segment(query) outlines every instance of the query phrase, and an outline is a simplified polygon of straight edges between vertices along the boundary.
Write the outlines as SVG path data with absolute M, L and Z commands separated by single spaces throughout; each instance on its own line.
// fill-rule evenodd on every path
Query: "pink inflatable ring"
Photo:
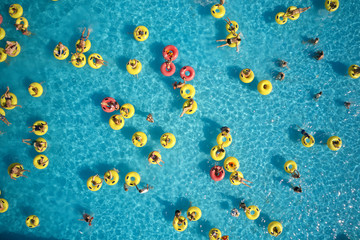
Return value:
M 110 113 L 116 110 L 119 110 L 119 105 L 114 98 L 108 97 L 107 97 L 102 100 L 101 105 L 102 109 L 106 112 L 109 112 Z
M 165 62 L 161 65 L 160 69 L 162 74 L 166 76 L 171 76 L 175 73 L 176 69 L 175 65 L 171 62 L 170 65 L 170 70 L 166 68 L 167 63 Z
M 225 176 L 225 172 L 223 168 L 224 167 L 219 166 L 215 166 L 211 168 L 210 173 L 210 177 L 215 181 L 219 181 L 223 180 L 224 176 Z M 220 172 L 217 176 L 216 174 L 216 170 L 214 169 L 219 168 L 220 168 Z
M 195 76 L 195 72 L 193 68 L 189 66 L 184 66 L 180 71 L 180 75 L 183 80 L 186 81 L 191 81 Z M 187 72 L 189 72 L 189 75 L 186 75 Z
M 165 60 L 170 61 L 174 61 L 178 56 L 178 51 L 176 47 L 172 45 L 169 45 L 165 47 L 164 48 L 162 52 L 162 54 L 165 59 Z

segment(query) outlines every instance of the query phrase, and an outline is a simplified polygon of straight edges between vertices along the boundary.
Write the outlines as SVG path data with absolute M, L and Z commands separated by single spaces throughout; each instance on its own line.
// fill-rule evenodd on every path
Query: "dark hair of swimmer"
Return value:
M 301 187 L 297 187 L 297 186 L 293 188 L 294 192 L 301 193 L 302 191 Z
M 180 210 L 176 210 L 175 212 L 175 216 L 179 217 L 181 215 L 181 211 Z

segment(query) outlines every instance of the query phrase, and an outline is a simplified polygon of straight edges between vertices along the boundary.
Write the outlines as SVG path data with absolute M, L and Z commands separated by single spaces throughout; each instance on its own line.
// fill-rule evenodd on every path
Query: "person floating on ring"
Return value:
M 2 115 L 1 111 L 0 114 L 0 119 L 6 124 L 7 124 L 8 127 L 11 123 L 6 119 L 5 115 Z
M 80 38 L 80 41 L 76 46 L 77 49 L 81 49 L 80 53 L 83 53 L 85 49 L 86 43 L 86 42 L 88 39 L 91 31 L 90 30 L 89 28 L 87 34 L 87 35 L 85 38 L 84 36 L 86 29 L 86 27 L 85 27 Z
M 234 43 L 235 45 L 236 43 L 236 51 L 239 52 L 239 46 L 241 42 L 240 32 L 238 35 L 237 33 L 234 37 L 226 39 L 216 40 L 216 42 L 227 42 L 224 44 L 216 47 L 218 48 L 226 46 L 230 46 L 229 45 Z
M 281 72 L 279 72 L 277 76 L 275 78 L 276 80 L 283 81 L 285 77 L 285 73 Z
M 19 107 L 23 108 L 21 107 L 23 106 L 15 104 L 14 106 L 12 103 L 12 96 L 11 96 L 9 91 L 9 87 L 7 87 L 7 91 L 4 93 L 5 101 L 6 99 L 5 106 L 2 106 L 8 108 L 15 107 Z
M 161 154 L 157 151 L 154 151 L 150 153 L 148 159 L 149 163 L 155 162 L 157 164 L 162 167 L 163 166 L 159 163 L 162 162 L 164 163 L 164 162 L 161 158 L 156 155 L 156 153 Z
M 181 118 L 187 111 L 192 109 L 194 102 L 194 101 L 191 97 L 189 103 L 189 104 L 190 105 L 182 109 L 184 110 L 182 112 L 180 116 Z
M 37 131 L 41 131 L 39 132 L 44 133 L 46 130 L 47 123 L 43 124 L 45 123 L 40 123 L 40 125 L 38 124 L 30 126 L 27 128 L 32 128 L 32 130 L 28 132 L 31 133 Z
M 298 14 L 300 14 L 308 10 L 309 9 L 311 8 L 309 7 L 305 7 L 307 8 L 297 8 L 293 10 L 290 10 L 290 8 L 287 10 L 284 16 L 285 17 L 289 18 L 293 17 Z
M 26 170 L 19 167 L 19 165 L 14 165 L 16 166 L 13 166 L 9 173 L 11 178 L 14 180 L 15 180 L 17 179 L 12 176 L 13 175 L 17 175 L 19 177 L 26 177 L 27 179 L 27 176 L 23 175 L 23 172 L 28 171 L 26 172 L 31 172 L 28 170 Z
M 31 146 L 32 145 L 40 152 L 41 152 L 47 147 L 47 143 L 45 142 L 39 141 L 41 142 L 39 142 L 35 140 L 27 139 L 23 139 L 22 142 L 26 144 Z M 32 141 L 30 144 L 29 141 Z
M 251 189 L 251 186 L 247 185 L 244 181 L 251 183 L 253 182 L 247 180 L 243 178 L 238 175 L 238 173 L 237 171 L 234 175 L 234 180 L 236 180 L 245 185 L 246 186 L 250 187 Z
M 6 43 L 6 47 L 5 50 L 4 50 L 7 55 L 13 56 L 15 51 L 17 50 L 19 45 L 18 42 L 7 41 Z
M 225 126 L 223 127 L 221 127 L 220 131 L 221 129 L 221 132 L 222 136 L 227 137 L 230 133 L 230 128 Z

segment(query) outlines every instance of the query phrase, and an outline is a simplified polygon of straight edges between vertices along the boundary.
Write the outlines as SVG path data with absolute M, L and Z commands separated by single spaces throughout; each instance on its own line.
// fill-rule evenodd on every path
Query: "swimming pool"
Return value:
M 7 14 L 11 1 L 5 0 L 0 5 L 4 21 L 2 25 L 7 35 L 0 43 L 3 48 L 6 40 L 17 40 L 23 49 L 19 56 L 9 59 L 9 64 L 0 63 L 1 91 L 5 92 L 7 86 L 16 94 L 22 107 L 5 113 L 12 126 L 0 125 L 2 146 L 0 152 L 3 159 L 0 164 L 2 197 L 10 203 L 9 211 L 0 215 L 0 237 L 7 239 L 207 239 L 210 228 L 218 228 L 232 239 L 272 239 L 266 228 L 271 221 L 280 221 L 285 229 L 278 239 L 356 239 L 360 238 L 359 198 L 359 90 L 358 81 L 347 76 L 347 68 L 353 64 L 359 64 L 358 54 L 359 50 L 359 6 L 355 0 L 342 1 L 339 10 L 329 14 L 324 8 L 324 1 L 303 1 L 293 4 L 301 7 L 312 6 L 296 21 L 290 21 L 281 27 L 274 22 L 275 15 L 291 5 L 286 1 L 228 1 L 225 5 L 227 17 L 238 22 L 244 36 L 239 54 L 232 48 L 216 48 L 219 44 L 214 40 L 226 38 L 225 21 L 211 17 L 210 10 L 215 1 L 167 1 L 163 3 L 152 1 L 91 1 L 79 0 L 75 5 L 65 1 L 19 1 L 30 24 L 29 30 L 36 34 L 29 38 L 14 30 L 14 21 Z M 240 160 L 240 170 L 245 178 L 253 182 L 252 187 L 230 185 L 228 172 L 223 181 L 215 183 L 209 178 L 209 170 L 216 162 L 210 158 L 210 150 L 215 144 L 221 126 L 229 126 L 232 130 L 233 144 L 226 149 L 226 157 L 233 156 Z M 69 62 L 55 60 L 52 52 L 59 40 L 73 52 L 83 27 L 91 28 L 91 50 L 86 55 L 97 52 L 108 62 L 109 66 L 95 70 L 87 66 L 77 70 Z M 179 69 L 186 65 L 193 66 L 197 74 L 191 84 L 195 86 L 198 112 L 179 118 L 184 100 L 171 86 L 172 82 L 179 81 Z M 35 169 L 31 160 L 37 155 L 33 148 L 20 142 L 25 138 L 36 138 L 27 129 L 37 120 L 48 121 L 49 130 L 45 137 L 50 147 L 43 153 L 50 158 L 50 165 L 44 170 Z M 121 103 L 132 103 L 136 110 L 134 118 L 125 120 L 125 128 L 114 132 L 107 124 L 111 114 L 103 112 L 100 107 L 101 100 L 109 95 Z M 202 219 L 191 223 L 183 233 L 176 232 L 171 224 L 176 209 L 187 210 L 190 202 L 202 209 Z M 120 182 L 114 186 L 105 185 L 97 192 L 90 192 L 86 186 L 86 180 L 97 173 L 101 176 L 114 167 L 120 170 Z M 180 55 L 174 62 L 178 71 L 171 77 L 164 77 L 159 70 L 163 61 L 161 50 L 168 44 L 176 45 Z M 139 195 L 134 188 L 125 193 L 122 187 L 126 173 L 136 170 L 141 176 L 141 186 L 149 184 L 155 188 L 146 194 Z M 238 207 L 241 200 L 261 208 L 260 217 L 254 221 L 248 220 L 242 212 L 239 218 L 230 217 L 231 208 Z M 6 172 L 8 165 L 18 161 L 31 171 L 26 179 L 11 180 Z M 291 179 L 283 169 L 283 164 L 290 159 L 296 160 L 302 177 L 300 181 Z M 302 146 L 296 125 L 303 127 L 316 138 L 316 144 L 308 149 Z M 137 79 L 127 73 L 125 66 L 130 57 L 141 61 L 143 68 Z M 164 132 L 172 132 L 178 139 L 173 149 L 163 149 L 158 141 Z M 149 40 L 138 42 L 133 39 L 132 32 L 138 24 L 147 26 L 150 32 Z M 280 69 L 275 63 L 278 58 L 290 62 L 284 82 L 276 81 L 272 78 Z M 41 98 L 33 98 L 27 93 L 30 82 L 43 82 L 45 93 Z M 165 162 L 163 167 L 148 165 L 147 156 L 152 150 L 160 150 Z M 148 137 L 148 142 L 144 148 L 135 148 L 130 137 L 137 131 L 144 131 Z M 256 90 L 257 83 L 264 79 L 271 80 L 274 89 L 270 95 L 262 96 Z M 337 152 L 329 151 L 325 141 L 333 135 L 343 138 L 343 147 Z M 250 84 L 243 84 L 238 77 L 242 68 L 252 68 L 256 79 Z M 25 226 L 26 216 L 36 214 L 40 219 L 40 227 L 31 230 Z M 78 221 L 83 210 L 94 214 L 93 227 Z M 317 49 L 325 52 L 325 58 L 318 62 L 310 57 Z M 305 40 L 316 36 L 321 39 L 317 46 L 301 44 Z M 304 192 L 300 194 L 292 192 L 291 185 L 301 183 Z M 144 121 L 148 113 L 153 113 L 155 124 Z M 323 95 L 316 103 L 311 97 L 321 90 Z M 349 111 L 342 104 L 346 101 L 354 102 Z

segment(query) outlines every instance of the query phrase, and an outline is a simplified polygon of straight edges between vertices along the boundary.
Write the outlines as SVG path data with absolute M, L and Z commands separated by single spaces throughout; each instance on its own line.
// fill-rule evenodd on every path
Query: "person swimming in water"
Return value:
M 321 91 L 315 95 L 314 98 L 316 101 L 322 96 L 322 91 Z
M 17 164 L 11 168 L 10 173 L 10 177 L 14 180 L 15 180 L 17 179 L 12 176 L 13 174 L 18 176 L 19 177 L 26 177 L 27 179 L 27 176 L 23 175 L 23 172 L 28 171 L 26 172 L 30 172 L 29 170 L 21 169 L 19 165 Z
M 95 218 L 90 215 L 86 213 L 83 214 L 83 219 L 79 219 L 79 221 L 83 221 L 89 224 L 90 227 L 92 224 L 92 220 Z
M 86 29 L 86 27 L 85 27 L 80 38 L 80 41 L 76 46 L 77 49 L 80 49 L 80 53 L 83 53 L 86 46 L 86 41 L 88 40 L 91 30 L 90 32 L 90 28 L 89 30 L 88 28 L 87 35 L 88 36 L 84 37 Z
M 235 217 L 239 217 L 240 213 L 239 212 L 236 208 L 233 208 L 231 211 L 231 216 Z
M 296 187 L 293 187 L 294 192 L 298 193 L 302 193 L 302 189 L 300 185 L 298 186 L 300 187 L 294 186 Z
M 219 5 L 221 6 L 225 4 L 225 0 L 220 0 Z
M 190 97 L 189 106 L 183 108 L 183 110 L 180 116 L 181 117 L 188 111 L 192 109 L 193 108 L 194 100 L 191 98 Z
M 124 183 L 124 187 L 123 185 L 124 189 L 124 191 L 128 192 L 126 191 L 128 191 L 130 186 L 126 183 Z
M 351 103 L 349 102 L 344 102 L 344 106 L 348 109 L 350 109 Z
M 150 112 L 147 116 L 146 120 L 149 122 L 154 123 L 154 121 L 153 117 L 151 113 Z
M 297 8 L 293 10 L 288 9 L 285 14 L 284 17 L 291 18 L 289 17 L 294 17 L 295 15 L 300 14 L 308 10 L 309 8 L 310 10 L 310 7 L 306 7 L 304 8 Z
M 4 106 L 2 107 L 8 107 L 6 108 L 15 107 L 19 107 L 23 108 L 22 107 L 21 105 L 13 105 L 12 102 L 12 98 L 14 98 L 10 95 L 9 88 L 10 87 L 7 87 L 7 91 L 4 93 L 4 97 L 6 101 Z
M 228 39 L 224 39 L 216 40 L 216 42 L 227 42 L 224 44 L 216 47 L 218 48 L 226 46 L 228 46 L 233 43 L 237 44 L 236 45 L 236 51 L 239 52 L 239 46 L 241 42 L 240 32 L 239 34 L 235 34 L 237 35 L 233 37 Z
M 11 123 L 7 120 L 8 119 L 4 116 L 6 115 L 2 115 L 0 112 L 0 119 L 6 124 L 7 124 L 8 127 Z
M 286 68 L 290 69 L 288 65 L 288 62 L 287 62 L 283 60 L 278 60 L 279 66 L 282 67 L 288 67 Z
M 300 178 L 300 174 L 298 170 L 294 170 L 291 174 L 292 177 L 295 178 Z
M 174 90 L 178 88 L 180 88 L 184 86 L 186 84 L 184 79 L 185 79 L 185 77 L 181 78 L 184 80 L 184 82 L 180 82 L 180 80 L 177 84 L 176 80 L 172 85 L 174 89 Z
M 241 202 L 239 206 L 239 209 L 243 209 L 245 213 L 247 210 L 248 212 L 248 208 L 244 202 Z
M 28 132 L 31 133 L 37 131 L 41 131 L 39 132 L 44 133 L 45 131 L 45 126 L 47 126 L 47 123 L 43 124 L 45 123 L 40 123 L 40 125 L 33 125 L 28 127 L 28 128 L 32 128 L 32 130 Z
M 314 45 L 318 44 L 319 40 L 319 38 L 313 38 L 315 39 L 311 39 L 307 41 L 303 41 L 302 43 L 304 44 L 309 43 L 313 45 Z
M 283 81 L 285 77 L 285 73 L 281 72 L 279 72 L 275 79 L 278 80 Z
M 313 57 L 317 60 L 320 60 L 324 58 L 324 52 L 322 51 L 317 51 L 315 56 Z
M 154 188 L 148 185 L 150 184 L 147 184 L 145 188 L 141 189 L 140 190 L 136 184 L 135 186 L 136 188 L 140 194 L 144 194 L 148 192 L 150 188 L 151 189 L 152 189 Z
M 162 167 L 163 166 L 159 163 L 162 162 L 164 163 L 165 162 L 154 153 L 158 153 L 161 154 L 157 151 L 152 151 L 154 152 L 151 152 L 148 158 L 149 163 L 152 163 L 153 161 L 157 164 Z

